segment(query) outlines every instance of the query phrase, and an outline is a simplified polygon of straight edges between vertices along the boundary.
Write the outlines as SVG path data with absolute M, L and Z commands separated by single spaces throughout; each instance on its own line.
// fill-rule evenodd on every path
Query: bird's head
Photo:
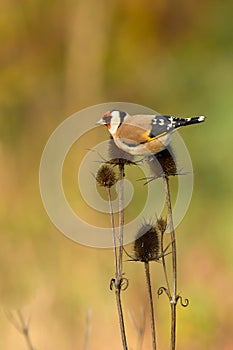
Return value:
M 96 124 L 102 125 L 100 124 L 106 125 L 106 126 L 111 134 L 114 135 L 119 127 L 122 123 L 124 120 L 124 119 L 128 114 L 125 112 L 118 110 L 110 110 L 112 111 L 107 111 L 102 117 Z

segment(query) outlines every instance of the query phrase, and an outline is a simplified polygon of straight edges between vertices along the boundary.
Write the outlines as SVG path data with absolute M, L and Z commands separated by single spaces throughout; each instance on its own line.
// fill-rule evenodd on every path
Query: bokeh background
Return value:
M 229 350 L 233 348 L 233 308 L 232 209 L 233 191 L 232 187 L 233 165 L 232 159 L 233 99 L 233 2 L 229 0 L 221 1 L 199 0 L 181 1 L 103 0 L 53 1 L 41 0 L 29 1 L 1 0 L 0 35 L 1 40 L 0 61 L 0 210 L 1 214 L 0 247 L 0 301 L 2 308 L 0 315 L 0 348 L 24 350 L 26 346 L 24 339 L 6 318 L 4 310 L 20 309 L 26 319 L 30 317 L 30 333 L 36 349 L 83 349 L 88 313 L 91 331 L 88 349 L 121 349 L 114 296 L 109 290 L 109 281 L 113 274 L 111 250 L 95 249 L 81 246 L 64 237 L 51 223 L 44 210 L 39 193 L 38 172 L 41 154 L 49 136 L 64 119 L 78 110 L 95 104 L 112 101 L 127 101 L 147 106 L 161 113 L 183 116 L 202 114 L 208 116 L 206 123 L 182 134 L 192 158 L 195 176 L 195 185 L 192 201 L 187 214 L 177 231 L 179 256 L 179 291 L 191 300 L 188 309 L 178 308 L 178 349 L 216 349 Z M 129 263 L 124 267 L 131 284 L 124 296 L 127 332 L 131 349 L 136 349 L 136 331 L 129 314 L 133 312 L 138 323 L 141 319 L 141 310 L 147 307 L 143 268 L 140 264 Z M 168 349 L 168 322 L 169 312 L 167 300 L 164 295 L 157 304 L 159 349 Z M 153 272 L 159 283 L 163 283 L 159 265 L 154 265 Z M 150 346 L 147 317 L 144 350 Z

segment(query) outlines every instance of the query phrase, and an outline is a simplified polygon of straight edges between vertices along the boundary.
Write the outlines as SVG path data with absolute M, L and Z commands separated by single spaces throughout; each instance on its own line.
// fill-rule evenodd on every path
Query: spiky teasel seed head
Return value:
M 139 230 L 136 236 L 136 238 L 134 242 L 134 257 L 136 261 L 139 261 L 146 262 L 159 260 L 160 256 L 160 232 L 156 225 L 145 223 Z
M 167 227 L 167 218 L 166 218 L 161 217 L 157 219 L 157 221 L 156 226 L 162 236 L 165 232 Z
M 117 181 L 117 179 L 116 175 L 114 171 L 109 165 L 103 164 L 99 169 L 96 176 L 96 182 L 101 186 L 109 188 L 113 186 Z
M 152 172 L 157 176 L 155 177 L 168 176 L 173 176 L 177 175 L 177 171 L 176 160 L 173 152 L 171 147 L 169 145 L 168 147 L 156 154 L 151 156 L 150 160 L 150 165 Z

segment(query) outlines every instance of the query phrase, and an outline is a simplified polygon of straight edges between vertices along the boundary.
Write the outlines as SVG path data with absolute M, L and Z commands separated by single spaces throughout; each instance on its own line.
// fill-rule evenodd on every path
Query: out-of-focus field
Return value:
M 233 223 L 232 219 L 233 189 L 232 183 L 233 173 L 232 151 L 233 109 L 233 2 L 229 0 L 221 1 L 188 1 L 170 3 L 163 1 L 98 1 L 90 0 L 49 2 L 44 0 L 28 1 L 2 0 L 0 15 L 0 198 L 0 302 L 2 309 L 0 316 L 0 349 L 27 349 L 24 339 L 6 318 L 4 310 L 20 309 L 26 318 L 30 317 L 30 333 L 36 350 L 83 349 L 87 309 L 91 311 L 89 350 L 121 348 L 114 295 L 109 289 L 109 281 L 113 276 L 112 251 L 90 248 L 79 245 L 66 238 L 52 225 L 41 203 L 38 178 L 40 158 L 47 140 L 56 127 L 68 116 L 85 107 L 108 101 L 124 101 L 145 105 L 161 113 L 181 116 L 204 115 L 208 117 L 206 123 L 181 132 L 192 158 L 195 179 L 192 201 L 187 214 L 177 230 L 179 258 L 179 291 L 190 300 L 190 307 L 178 309 L 178 350 L 233 349 L 233 253 Z M 124 267 L 131 284 L 124 294 L 127 332 L 131 349 L 136 349 L 136 332 L 128 313 L 133 312 L 139 323 L 141 309 L 147 305 L 143 269 L 138 263 L 127 263 Z M 167 299 L 163 295 L 156 304 L 158 319 L 159 349 L 168 349 L 168 326 L 169 312 Z M 150 348 L 149 320 L 147 316 L 144 350 Z M 164 284 L 159 264 L 153 266 L 153 274 L 157 276 L 158 284 Z M 106 138 L 105 130 L 101 130 L 95 134 L 97 139 Z M 88 141 L 83 140 L 79 148 L 87 149 Z

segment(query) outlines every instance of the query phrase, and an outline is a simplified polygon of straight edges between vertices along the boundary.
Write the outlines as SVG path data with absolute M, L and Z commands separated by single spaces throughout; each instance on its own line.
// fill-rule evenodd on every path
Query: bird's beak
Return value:
M 96 125 L 102 125 L 106 123 L 104 121 L 101 117 L 101 119 L 94 124 Z

